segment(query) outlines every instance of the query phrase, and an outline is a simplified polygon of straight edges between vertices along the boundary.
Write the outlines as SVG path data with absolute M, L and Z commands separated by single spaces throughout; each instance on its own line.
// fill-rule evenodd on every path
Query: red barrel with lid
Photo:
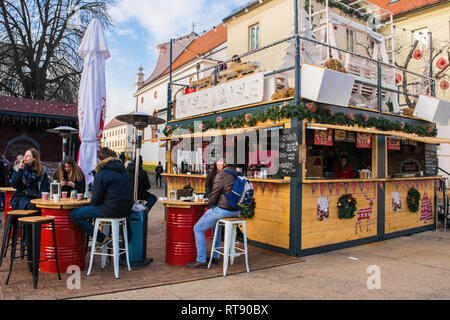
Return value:
M 82 270 L 85 268 L 85 245 L 86 235 L 80 228 L 71 221 L 69 215 L 72 210 L 66 209 L 50 209 L 42 208 L 41 210 L 42 216 L 51 217 L 55 217 L 55 230 L 57 247 L 58 263 L 60 273 L 66 273 L 68 267 L 76 265 Z M 54 254 L 53 238 L 52 231 L 49 224 L 43 227 L 41 231 L 41 260 L 46 259 Z M 56 273 L 56 261 L 52 259 L 40 263 L 40 270 L 43 272 Z

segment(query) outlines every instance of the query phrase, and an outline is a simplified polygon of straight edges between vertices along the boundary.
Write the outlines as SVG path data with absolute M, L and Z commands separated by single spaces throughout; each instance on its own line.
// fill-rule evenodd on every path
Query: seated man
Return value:
M 70 215 L 70 219 L 92 238 L 94 229 L 89 219 L 100 217 L 117 218 L 126 217 L 131 214 L 133 203 L 133 187 L 123 164 L 113 151 L 106 147 L 100 149 L 98 155 L 100 161 L 95 170 L 95 175 L 91 201 L 90 206 L 74 210 Z M 111 239 L 106 235 L 99 231 L 97 238 L 96 250 L 108 243 Z
M 197 257 L 195 262 L 188 262 L 185 267 L 194 268 L 207 268 L 207 260 L 205 244 L 205 233 L 207 230 L 212 228 L 214 235 L 216 223 L 219 219 L 238 216 L 241 212 L 232 208 L 229 204 L 224 194 L 227 194 L 232 191 L 235 179 L 233 175 L 222 170 L 226 169 L 237 173 L 235 169 L 229 166 L 226 166 L 223 160 L 219 160 L 216 165 L 217 167 L 217 173 L 214 179 L 212 190 L 209 195 L 208 204 L 209 209 L 205 213 L 194 226 L 197 252 Z M 221 235 L 219 230 L 216 240 L 215 249 L 220 246 Z M 216 251 L 213 256 L 213 262 L 217 265 L 219 256 Z

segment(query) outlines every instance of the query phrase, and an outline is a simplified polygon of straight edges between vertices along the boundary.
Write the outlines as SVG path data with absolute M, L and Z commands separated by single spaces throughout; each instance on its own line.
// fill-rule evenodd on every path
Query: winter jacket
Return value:
M 91 206 L 97 206 L 100 211 L 106 216 L 114 218 L 129 216 L 133 205 L 133 187 L 130 181 L 129 176 L 124 167 L 120 159 L 111 157 L 102 161 L 97 165 L 91 200 Z
M 155 169 L 155 171 L 157 175 L 161 175 L 164 171 L 163 167 L 160 165 L 158 165 Z
M 346 179 L 353 179 L 355 174 L 354 169 L 351 167 L 347 165 L 341 171 L 340 169 L 338 176 L 335 178 Z
M 223 171 L 218 171 L 214 179 L 213 186 L 208 198 L 208 207 L 211 208 L 217 206 L 223 209 L 231 211 L 237 211 L 229 205 L 228 201 L 224 194 L 227 194 L 232 191 L 235 180 L 235 177 L 231 174 L 224 171 L 226 169 L 238 173 L 235 169 L 231 167 L 225 167 Z
M 144 171 L 142 167 L 139 168 L 138 183 L 138 195 L 137 195 L 139 200 L 148 200 L 150 195 L 148 191 L 147 190 L 151 188 L 147 173 Z M 129 178 L 134 190 L 135 167 L 135 163 L 132 163 L 127 166 L 127 171 L 129 175 Z
M 20 169 L 14 173 L 11 179 L 11 186 L 16 189 L 16 190 L 12 197 L 11 202 L 16 198 L 22 197 L 26 197 L 30 199 L 42 198 L 42 192 L 49 192 L 50 185 L 50 181 L 47 175 L 47 168 L 43 165 L 43 170 L 41 176 L 38 177 L 35 171 L 31 166 L 25 165 L 24 169 Z

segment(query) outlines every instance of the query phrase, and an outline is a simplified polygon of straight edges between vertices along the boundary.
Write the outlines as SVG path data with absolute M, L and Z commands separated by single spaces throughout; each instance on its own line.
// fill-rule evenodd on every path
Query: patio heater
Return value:
M 79 133 L 78 132 L 78 130 L 71 127 L 65 126 L 61 126 L 56 128 L 46 130 L 46 132 L 60 134 L 63 140 L 62 151 L 62 160 L 63 162 L 66 156 L 66 151 L 68 143 L 68 140 L 71 134 Z
M 134 204 L 130 218 L 127 222 L 130 224 L 129 231 L 130 229 L 132 234 L 129 240 L 129 250 L 130 264 L 133 266 L 144 266 L 150 264 L 152 260 L 146 258 L 147 226 L 148 216 L 142 202 L 138 200 L 138 189 L 139 165 L 139 161 L 142 145 L 143 130 L 150 125 L 156 125 L 165 123 L 165 120 L 159 118 L 142 112 L 136 112 L 127 114 L 116 116 L 117 120 L 133 125 L 136 129 L 135 148 L 135 152 L 134 157 L 135 161 L 134 196 Z

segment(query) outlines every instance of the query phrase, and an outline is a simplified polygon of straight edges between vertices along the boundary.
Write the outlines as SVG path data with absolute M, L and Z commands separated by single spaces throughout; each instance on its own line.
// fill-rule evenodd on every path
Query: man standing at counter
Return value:
M 209 195 L 208 206 L 209 209 L 205 213 L 194 226 L 194 230 L 196 242 L 197 254 L 196 261 L 187 263 L 185 267 L 192 268 L 207 268 L 207 260 L 205 244 L 205 233 L 207 230 L 212 228 L 214 235 L 216 223 L 219 219 L 238 216 L 240 214 L 240 210 L 237 211 L 230 206 L 224 194 L 226 194 L 232 191 L 235 179 L 233 175 L 223 170 L 225 169 L 237 173 L 235 169 L 226 165 L 222 159 L 217 162 L 217 173 L 214 179 L 212 190 Z M 221 235 L 219 230 L 216 240 L 215 249 L 220 246 Z M 218 264 L 219 260 L 218 254 L 216 251 L 213 256 L 213 263 Z

